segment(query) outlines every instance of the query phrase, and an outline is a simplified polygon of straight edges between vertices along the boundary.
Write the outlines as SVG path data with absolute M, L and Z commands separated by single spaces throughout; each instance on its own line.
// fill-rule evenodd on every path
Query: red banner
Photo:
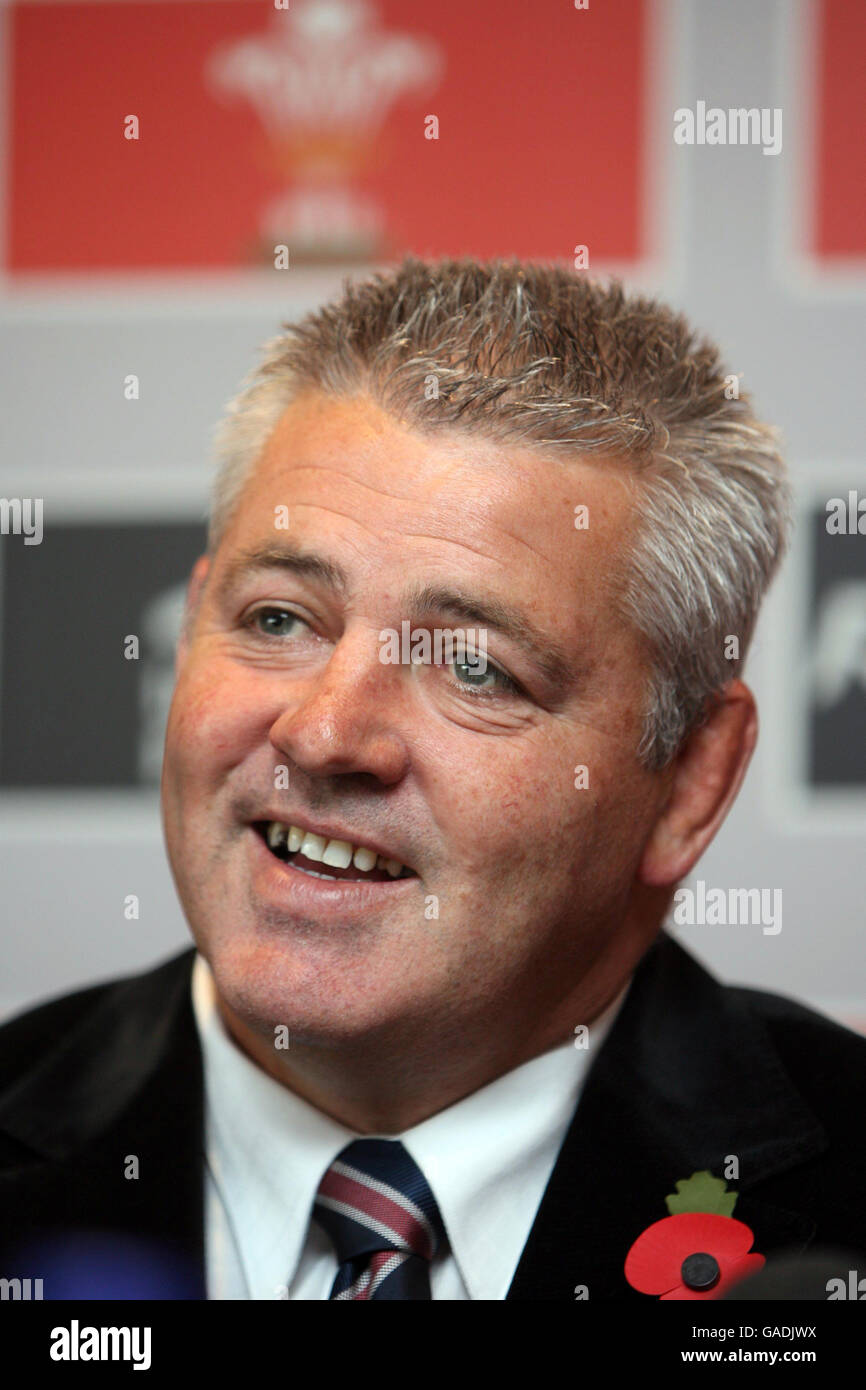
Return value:
M 643 0 L 609 0 L 580 11 L 564 1 L 442 0 L 431 6 L 408 0 L 292 0 L 288 10 L 260 0 L 165 0 L 161 3 L 11 4 L 11 90 L 7 250 L 10 271 L 231 269 L 273 263 L 275 243 L 288 245 L 292 264 L 374 260 L 402 253 L 572 257 L 576 243 L 589 245 L 592 260 L 634 262 L 644 257 L 643 224 L 647 22 Z
M 866 140 L 864 136 L 864 54 L 866 50 L 866 5 L 848 0 L 822 0 L 819 17 L 817 104 L 817 127 L 815 145 L 815 176 L 814 253 L 823 258 L 866 256 Z

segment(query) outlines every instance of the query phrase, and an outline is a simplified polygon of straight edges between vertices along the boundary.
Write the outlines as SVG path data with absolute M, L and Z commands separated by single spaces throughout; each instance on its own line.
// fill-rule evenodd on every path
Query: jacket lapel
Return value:
M 45 1273 L 45 1296 L 204 1298 L 203 1239 L 203 1087 L 200 1051 L 189 994 L 193 949 L 145 975 L 111 985 L 84 1021 L 0 1102 L 0 1198 L 4 1214 L 4 1255 Z
M 728 1184 L 740 1194 L 734 1215 L 752 1228 L 756 1252 L 804 1246 L 815 1232 L 813 1222 L 756 1196 L 754 1189 L 774 1175 L 820 1152 L 827 1146 L 823 1129 L 784 1073 L 766 1028 L 737 991 L 724 988 L 664 932 L 638 967 L 621 1011 L 590 1072 L 508 1294 L 509 1299 L 644 1298 L 627 1284 L 622 1267 L 631 1244 L 650 1224 L 668 1215 L 664 1197 L 675 1190 L 675 1182 L 705 1168 L 723 1178 L 729 1157 L 737 1158 L 740 1174 Z

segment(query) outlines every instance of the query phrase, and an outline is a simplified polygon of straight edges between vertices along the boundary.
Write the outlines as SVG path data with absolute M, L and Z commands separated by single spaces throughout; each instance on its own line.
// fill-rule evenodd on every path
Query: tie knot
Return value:
M 314 1216 L 332 1238 L 339 1263 L 378 1251 L 401 1251 L 420 1256 L 427 1261 L 432 1259 L 444 1237 L 444 1230 L 437 1204 L 423 1174 L 400 1141 L 380 1139 L 358 1139 L 346 1146 L 327 1170 L 319 1186 L 314 1204 Z

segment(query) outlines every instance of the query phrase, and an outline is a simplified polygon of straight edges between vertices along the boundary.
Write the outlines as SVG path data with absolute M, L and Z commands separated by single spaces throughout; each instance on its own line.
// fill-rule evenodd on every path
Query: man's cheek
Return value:
M 188 769 L 198 756 L 200 746 L 208 742 L 212 733 L 212 709 L 204 698 L 194 698 L 189 691 L 180 689 L 176 692 L 170 714 L 166 737 L 167 752 L 173 761 Z
M 216 671 L 194 674 L 182 681 L 176 692 L 170 718 L 168 734 L 174 741 L 181 755 L 188 757 L 193 749 L 198 755 L 204 747 L 218 754 L 220 747 L 232 738 L 234 731 L 246 721 L 243 707 L 229 683 Z

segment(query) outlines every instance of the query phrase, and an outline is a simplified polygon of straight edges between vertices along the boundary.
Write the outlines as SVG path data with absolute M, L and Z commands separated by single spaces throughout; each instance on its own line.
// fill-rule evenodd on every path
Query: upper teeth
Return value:
M 299 851 L 308 860 L 346 869 L 352 862 L 360 871 L 369 871 L 376 867 L 387 871 L 390 876 L 397 878 L 405 866 L 395 859 L 387 858 L 364 846 L 354 846 L 349 842 L 338 839 L 328 839 L 296 826 L 274 821 L 269 823 L 267 830 L 267 841 L 272 850 L 286 844 L 290 854 Z

